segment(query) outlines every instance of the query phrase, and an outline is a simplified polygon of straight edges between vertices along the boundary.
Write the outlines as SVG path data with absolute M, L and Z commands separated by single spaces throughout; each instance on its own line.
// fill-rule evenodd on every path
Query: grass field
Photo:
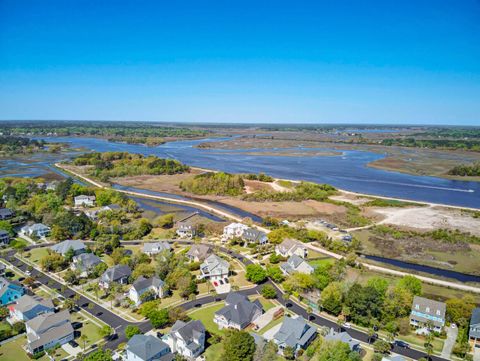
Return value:
M 31 256 L 27 258 L 28 260 L 34 263 L 38 263 L 40 259 L 41 259 L 48 254 L 48 248 L 46 247 L 42 248 L 40 248 L 32 249 L 30 252 L 29 250 L 30 255 Z
M 216 303 L 209 306 L 203 307 L 190 313 L 189 315 L 192 319 L 196 320 L 200 320 L 204 325 L 207 330 L 212 334 L 223 335 L 224 331 L 218 329 L 218 325 L 213 322 L 214 313 L 224 307 L 224 302 Z
M 335 261 L 335 259 L 330 257 L 325 257 L 325 258 L 313 260 L 308 262 L 311 266 L 315 268 L 326 264 L 333 264 Z
M 79 330 L 83 336 L 84 334 L 89 338 L 86 342 L 87 347 L 96 342 L 102 339 L 102 337 L 100 334 L 101 327 L 98 326 L 91 321 L 85 318 L 82 314 L 77 312 L 71 314 L 71 322 L 82 322 L 83 326 Z M 76 340 L 83 349 L 83 343 L 80 338 Z
M 8 342 L 4 344 L 0 347 L 0 360 L 5 361 L 29 361 L 31 360 L 28 356 L 23 347 L 26 343 L 26 337 L 21 337 L 14 340 Z M 53 356 L 55 360 L 61 360 L 68 356 L 68 355 L 62 348 L 58 348 Z M 49 359 L 46 355 L 37 360 L 42 361 L 48 361 Z
M 223 348 L 221 343 L 217 343 L 217 344 L 212 345 L 207 348 L 204 355 L 205 355 L 207 361 L 220 361 L 222 358 Z

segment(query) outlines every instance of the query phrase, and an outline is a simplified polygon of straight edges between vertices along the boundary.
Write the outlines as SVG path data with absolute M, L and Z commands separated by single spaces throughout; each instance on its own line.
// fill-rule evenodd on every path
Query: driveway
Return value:
M 474 350 L 474 355 L 473 360 L 476 361 L 480 361 L 480 349 L 479 347 L 475 347 Z
M 262 336 L 262 337 L 268 341 L 272 340 L 275 335 L 280 329 L 282 325 L 282 323 L 279 324 L 273 327 L 269 330 L 265 332 Z
M 446 359 L 450 359 L 451 354 L 457 338 L 458 332 L 458 328 L 456 327 L 450 327 L 446 329 L 447 333 L 447 338 L 445 341 L 442 352 L 441 357 L 445 358 Z

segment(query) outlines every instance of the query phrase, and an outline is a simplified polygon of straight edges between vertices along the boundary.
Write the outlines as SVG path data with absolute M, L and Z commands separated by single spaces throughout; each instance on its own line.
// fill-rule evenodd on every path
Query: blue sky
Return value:
M 68 119 L 209 122 L 387 123 L 458 124 L 480 125 L 480 0 L 352 1 L 343 0 L 329 1 L 121 1 L 54 1 L 0 0 L 0 119 Z

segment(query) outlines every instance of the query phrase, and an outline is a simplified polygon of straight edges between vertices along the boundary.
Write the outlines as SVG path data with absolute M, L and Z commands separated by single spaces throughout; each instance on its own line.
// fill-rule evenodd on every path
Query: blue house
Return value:
M 25 294 L 25 289 L 21 285 L 13 283 L 2 277 L 0 277 L 0 305 L 6 305 L 14 302 Z

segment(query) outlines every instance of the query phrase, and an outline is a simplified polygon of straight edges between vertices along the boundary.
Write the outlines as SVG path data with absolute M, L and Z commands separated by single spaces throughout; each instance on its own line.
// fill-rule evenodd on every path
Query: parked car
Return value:
M 350 329 L 351 328 L 351 324 L 349 322 L 345 322 L 343 325 L 344 328 Z
M 408 348 L 411 346 L 408 343 L 401 340 L 396 340 L 392 343 L 396 346 L 403 348 Z
M 68 342 L 69 345 L 73 347 L 74 347 L 74 348 L 79 346 L 77 342 L 73 340 L 72 340 Z
M 215 280 L 213 283 L 215 287 L 218 287 L 218 284 Z

